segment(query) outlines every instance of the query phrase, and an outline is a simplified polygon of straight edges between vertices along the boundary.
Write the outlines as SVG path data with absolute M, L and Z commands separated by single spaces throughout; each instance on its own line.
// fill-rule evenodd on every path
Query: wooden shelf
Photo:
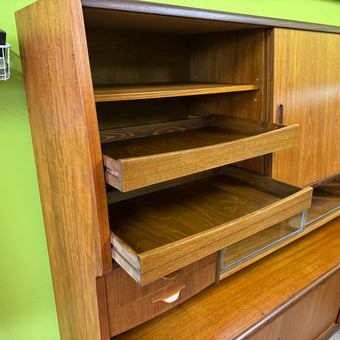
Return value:
M 105 175 L 107 183 L 123 192 L 203 171 L 297 145 L 298 125 L 286 126 L 218 115 L 211 116 L 165 123 L 146 125 L 128 128 L 106 130 L 101 133 L 103 139 L 116 141 L 102 144 L 103 158 L 106 169 Z M 135 137 L 141 138 L 128 139 Z
M 301 212 L 309 207 L 312 194 L 312 188 L 300 189 L 236 167 L 228 166 L 223 169 L 223 174 L 213 176 L 142 196 L 111 204 L 109 210 L 111 230 L 112 256 L 139 284 L 143 285 L 170 273 L 201 258 Z
M 98 87 L 94 88 L 95 101 L 98 102 L 117 101 L 132 100 L 158 98 L 175 97 L 185 96 L 200 95 L 236 92 L 258 90 L 260 86 L 252 84 L 231 84 L 209 83 L 198 83 L 192 82 L 194 83 L 161 84 L 149 84 L 137 86 L 135 85 L 120 86 L 104 87 Z

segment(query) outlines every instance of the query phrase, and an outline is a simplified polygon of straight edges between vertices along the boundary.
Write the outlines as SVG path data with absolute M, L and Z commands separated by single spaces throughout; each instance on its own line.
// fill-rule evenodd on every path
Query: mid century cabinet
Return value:
M 328 312 L 316 328 L 305 333 L 305 338 L 317 336 L 328 329 L 335 330 L 339 301 L 338 274 L 339 221 L 328 222 L 339 215 L 339 192 L 340 152 L 338 148 L 340 81 L 340 28 L 130 1 L 100 0 L 39 0 L 16 13 L 20 48 L 34 150 L 61 336 L 65 339 L 107 339 L 131 329 L 120 337 L 134 338 L 235 337 L 285 338 L 287 330 L 298 326 L 290 321 L 306 305 L 326 305 Z M 231 318 L 224 316 L 232 308 Z M 152 319 L 168 310 L 161 318 Z

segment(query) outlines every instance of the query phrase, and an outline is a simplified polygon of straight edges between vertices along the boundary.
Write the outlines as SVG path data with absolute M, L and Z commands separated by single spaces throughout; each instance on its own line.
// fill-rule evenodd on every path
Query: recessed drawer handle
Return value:
M 162 301 L 166 303 L 172 303 L 176 301 L 179 297 L 180 293 L 185 287 L 184 285 L 174 292 L 170 293 L 167 295 L 163 297 L 153 300 L 152 303 L 156 303 L 157 302 Z
M 172 280 L 176 278 L 179 274 L 179 271 L 176 271 L 174 272 L 162 277 L 162 279 L 167 280 Z
M 283 109 L 284 111 L 284 107 L 282 103 L 279 103 L 277 106 L 277 123 L 279 124 L 283 124 L 284 117 L 283 113 L 284 115 Z

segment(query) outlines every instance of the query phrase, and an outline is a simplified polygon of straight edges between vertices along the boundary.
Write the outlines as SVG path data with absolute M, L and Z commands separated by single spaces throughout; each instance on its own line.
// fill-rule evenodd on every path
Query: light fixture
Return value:
M 6 32 L 0 29 L 0 80 L 5 80 L 9 79 L 10 75 L 10 51 L 11 45 L 7 43 L 6 42 Z

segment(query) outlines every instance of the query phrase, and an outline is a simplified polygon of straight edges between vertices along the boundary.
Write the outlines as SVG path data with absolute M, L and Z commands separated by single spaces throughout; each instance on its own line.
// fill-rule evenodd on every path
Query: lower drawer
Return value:
M 204 258 L 173 273 L 151 283 L 143 287 L 139 286 L 122 268 L 116 268 L 106 276 L 106 284 L 110 332 L 110 336 L 114 336 L 134 327 L 170 309 L 191 297 L 214 282 L 216 277 L 216 268 L 215 253 Z

